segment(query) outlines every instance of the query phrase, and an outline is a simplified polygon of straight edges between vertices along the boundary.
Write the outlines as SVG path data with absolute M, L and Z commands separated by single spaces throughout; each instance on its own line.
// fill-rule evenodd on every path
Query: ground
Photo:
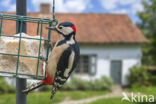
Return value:
M 121 95 L 122 91 L 115 91 L 111 93 L 109 93 L 105 91 L 68 91 L 70 92 L 64 91 L 62 91 L 57 93 L 53 101 L 49 100 L 50 92 L 46 92 L 34 93 L 29 94 L 27 100 L 28 98 L 27 103 L 30 104 L 63 104 L 104 104 L 102 103 L 111 104 L 137 104 L 135 103 L 131 103 L 124 101 L 125 102 L 121 102 Z M 151 94 L 155 96 L 155 100 L 156 98 L 156 87 L 154 87 L 150 86 L 152 87 L 145 87 L 133 89 L 125 90 L 131 92 L 131 91 L 135 92 L 140 92 L 148 94 Z M 0 95 L 0 104 L 15 104 L 15 94 L 3 94 L 5 95 Z M 156 103 L 150 103 L 152 104 L 156 104 Z
M 27 104 L 47 104 L 51 103 L 49 104 L 53 103 L 51 104 L 55 103 L 54 104 L 58 102 L 60 102 L 68 98 L 70 101 L 70 99 L 75 100 L 83 99 L 84 98 L 88 98 L 90 97 L 102 95 L 108 93 L 107 91 L 86 91 L 88 92 L 80 91 L 65 91 L 57 92 L 57 93 L 53 101 L 50 100 L 50 96 L 51 92 L 49 91 L 50 92 L 46 92 L 32 93 L 28 94 L 27 99 Z M 15 104 L 15 94 L 2 94 L 4 95 L 0 95 L 0 104 Z
M 118 96 L 118 97 L 109 98 L 105 99 L 99 99 L 93 102 L 87 103 L 85 104 L 105 104 L 103 103 L 110 104 L 156 104 L 156 91 L 156 87 L 141 87 L 143 88 L 129 89 L 129 92 L 133 92 L 138 93 L 139 92 L 143 94 L 147 94 L 148 96 L 148 94 L 153 95 L 155 96 L 155 102 L 153 103 L 133 103 L 125 101 L 122 102 L 121 99 L 123 98 Z
M 115 87 L 113 92 L 101 91 L 61 91 L 57 93 L 54 99 L 54 100 L 51 101 L 49 98 L 50 96 L 50 91 L 48 92 L 30 93 L 27 98 L 27 104 L 156 104 L 156 76 L 153 76 L 151 80 L 152 85 L 148 87 L 137 87 L 126 89 L 123 90 Z M 122 97 L 122 93 L 123 91 L 130 94 L 132 92 L 136 93 L 140 92 L 141 94 L 154 95 L 155 97 L 155 102 L 153 103 L 133 103 L 127 102 L 125 101 L 121 102 Z M 4 95 L 0 95 L 0 104 L 15 104 L 15 94 L 2 94 Z

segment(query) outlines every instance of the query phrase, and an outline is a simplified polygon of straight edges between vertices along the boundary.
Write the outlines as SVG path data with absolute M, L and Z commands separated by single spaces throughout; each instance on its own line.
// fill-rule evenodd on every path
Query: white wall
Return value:
M 105 75 L 110 77 L 110 64 L 111 60 L 121 60 L 122 62 L 122 77 L 121 75 L 122 81 L 121 79 L 122 85 L 126 85 L 127 84 L 126 75 L 127 75 L 129 71 L 128 70 L 129 68 L 136 64 L 140 64 L 141 56 L 141 47 L 138 45 L 108 45 L 110 46 L 102 45 L 91 45 L 85 46 L 81 45 L 80 48 L 80 53 L 83 54 L 96 54 L 97 56 L 97 72 L 95 76 L 88 76 L 90 75 L 81 76 L 82 78 L 89 79 L 100 78 L 100 77 Z

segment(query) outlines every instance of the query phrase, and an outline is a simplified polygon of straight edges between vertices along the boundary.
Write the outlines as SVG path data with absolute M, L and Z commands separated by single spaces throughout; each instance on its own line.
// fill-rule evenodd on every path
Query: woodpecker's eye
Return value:
M 62 29 L 63 27 L 64 26 L 59 26 L 59 29 Z

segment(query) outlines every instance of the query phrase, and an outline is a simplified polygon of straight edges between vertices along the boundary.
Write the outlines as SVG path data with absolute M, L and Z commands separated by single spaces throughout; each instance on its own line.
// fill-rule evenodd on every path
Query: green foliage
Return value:
M 149 95 L 153 95 L 155 98 L 154 97 L 156 103 L 156 95 L 155 91 L 156 93 L 156 87 L 154 86 L 150 86 L 148 87 L 144 86 L 140 86 L 136 87 L 138 86 L 128 89 L 129 92 L 134 92 L 138 93 L 139 92 L 143 94 Z M 155 104 L 155 103 L 151 103 L 151 104 Z M 148 102 L 144 103 L 147 104 L 147 103 Z
M 113 80 L 111 78 L 103 76 L 101 79 L 97 79 L 92 81 L 91 84 L 91 90 L 106 90 L 111 91 L 112 89 L 113 84 Z
M 148 80 L 148 75 L 147 68 L 144 66 L 139 66 L 141 67 L 137 66 L 133 66 L 135 67 L 130 68 L 130 72 L 128 76 L 127 77 L 129 84 L 132 86 L 137 84 L 138 85 L 145 85 L 145 84 Z
M 14 93 L 15 92 L 15 88 L 11 86 L 7 85 L 9 84 L 3 79 L 5 78 L 0 77 L 0 94 L 9 93 Z
M 89 81 L 91 80 L 86 80 L 80 79 L 73 77 L 67 82 L 65 84 L 60 90 L 75 91 L 75 90 L 84 91 L 88 91 L 90 90 L 95 91 L 99 91 L 104 90 L 111 91 L 112 89 L 113 84 L 113 80 L 111 78 L 103 76 L 101 79 L 97 79 L 93 80 Z M 44 87 L 40 87 L 39 90 L 40 91 L 50 91 L 52 87 L 53 86 L 42 86 Z
M 3 78 L 0 78 L 0 94 L 5 93 L 7 93 L 8 90 L 7 89 L 8 85 Z
M 149 78 L 149 82 L 153 85 L 151 86 L 156 86 L 156 76 L 150 76 Z
M 10 86 L 9 84 L 8 89 L 8 93 L 15 93 L 15 89 L 16 90 L 14 86 Z
M 42 91 L 40 92 L 44 91 L 43 92 L 48 91 L 50 91 L 52 88 L 52 86 L 48 85 L 40 87 L 39 86 L 39 91 Z
M 83 91 L 90 90 L 94 90 L 98 91 L 103 90 L 107 90 L 111 91 L 112 89 L 113 82 L 112 79 L 104 76 L 105 77 L 103 77 L 100 79 L 96 79 L 91 81 L 79 79 L 77 78 L 71 78 L 71 80 L 64 85 L 62 89 L 63 90 L 79 90 Z
M 141 21 L 142 22 L 138 23 L 139 28 L 140 28 L 146 37 L 148 38 L 149 42 L 148 44 L 143 45 L 143 64 L 150 65 L 156 65 L 156 53 L 155 55 L 156 51 L 156 0 L 143 0 L 144 10 L 145 11 L 139 12 L 138 11 L 138 15 Z

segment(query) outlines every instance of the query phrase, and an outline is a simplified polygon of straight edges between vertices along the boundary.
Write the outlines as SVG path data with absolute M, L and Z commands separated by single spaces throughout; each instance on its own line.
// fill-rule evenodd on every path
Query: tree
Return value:
M 156 0 L 145 0 L 142 2 L 144 7 L 144 11 L 140 12 L 138 12 L 138 17 L 139 17 L 141 21 L 138 24 L 139 27 L 142 31 L 149 41 L 149 43 L 144 45 L 143 46 L 143 64 L 155 66 L 156 64 Z

